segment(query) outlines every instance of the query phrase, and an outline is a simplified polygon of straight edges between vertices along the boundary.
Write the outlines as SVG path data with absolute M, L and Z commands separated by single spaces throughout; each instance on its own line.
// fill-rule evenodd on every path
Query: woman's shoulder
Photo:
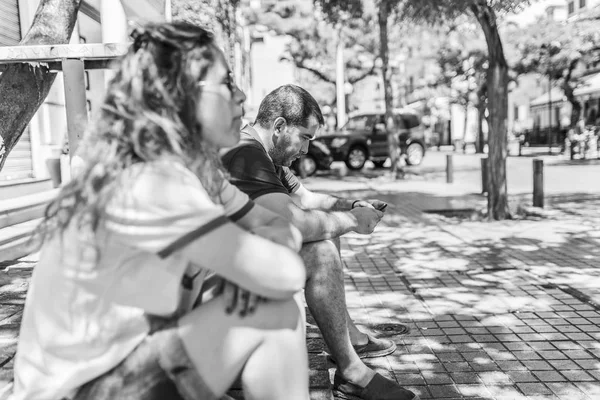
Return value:
M 138 163 L 134 164 L 126 169 L 123 174 L 123 180 L 136 182 L 159 181 L 166 185 L 179 185 L 179 184 L 195 186 L 201 186 L 199 179 L 192 171 L 179 161 L 167 159 L 161 159 L 148 162 Z

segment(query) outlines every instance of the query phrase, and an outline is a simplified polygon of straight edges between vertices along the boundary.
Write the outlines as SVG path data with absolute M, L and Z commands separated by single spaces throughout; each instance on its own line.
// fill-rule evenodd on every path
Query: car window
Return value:
M 371 130 L 373 127 L 373 117 L 365 115 L 366 116 L 358 116 L 350 118 L 344 127 L 344 129 L 351 130 Z
M 402 115 L 396 115 L 394 118 L 394 122 L 397 129 L 407 129 L 407 124 Z
M 420 121 L 418 116 L 413 114 L 402 114 L 399 116 L 402 122 L 398 125 L 402 128 L 405 129 L 411 129 L 416 127 L 420 125 Z

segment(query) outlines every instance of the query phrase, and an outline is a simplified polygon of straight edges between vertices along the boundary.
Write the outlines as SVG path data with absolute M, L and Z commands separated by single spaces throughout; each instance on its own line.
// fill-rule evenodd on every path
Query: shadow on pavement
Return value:
M 381 323 L 405 323 L 411 328 L 411 334 L 395 337 L 401 348 L 393 355 L 370 363 L 379 371 L 418 391 L 425 398 L 535 398 L 600 398 L 600 271 L 596 265 L 600 250 L 600 234 L 596 229 L 600 222 L 600 201 L 590 201 L 583 210 L 578 201 L 578 215 L 567 214 L 560 220 L 447 223 L 418 212 L 423 204 L 392 207 L 383 223 L 372 236 L 349 235 L 342 254 L 347 267 L 347 292 L 351 315 L 368 328 Z M 415 201 L 428 197 L 421 193 L 395 194 L 397 199 Z

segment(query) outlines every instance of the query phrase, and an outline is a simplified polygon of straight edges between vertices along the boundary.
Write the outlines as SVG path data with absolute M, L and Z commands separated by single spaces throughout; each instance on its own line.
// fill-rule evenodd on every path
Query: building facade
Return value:
M 566 5 L 568 18 L 576 19 L 577 18 L 588 12 L 596 7 L 600 6 L 600 0 L 568 0 Z
M 66 147 L 67 129 L 64 88 L 62 74 L 59 73 L 45 101 L 38 110 L 18 143 L 8 156 L 4 167 L 0 174 L 0 180 L 48 179 L 49 175 L 46 160 L 59 157 Z M 81 4 L 76 23 L 70 42 L 74 44 L 99 43 L 122 43 L 128 41 L 129 21 L 141 22 L 153 20 L 164 20 L 169 7 L 165 0 L 83 0 Z M 40 0 L 0 0 L 0 46 L 17 46 L 32 24 Z M 102 102 L 109 71 L 97 70 L 85 71 L 85 80 L 88 116 L 92 118 Z

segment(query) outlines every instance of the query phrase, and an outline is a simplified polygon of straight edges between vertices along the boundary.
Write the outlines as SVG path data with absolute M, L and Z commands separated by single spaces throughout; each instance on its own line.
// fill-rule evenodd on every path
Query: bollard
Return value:
M 447 161 L 446 169 L 446 173 L 447 183 L 453 183 L 453 158 L 452 154 L 448 154 L 446 157 Z
M 484 194 L 488 192 L 488 157 L 484 157 L 480 159 L 481 163 L 481 174 L 482 190 L 482 194 Z
M 543 176 L 543 160 L 539 159 L 534 159 L 533 162 L 533 206 L 543 208 L 544 206 L 544 199 Z
M 298 170 L 301 179 L 305 179 L 307 176 L 306 171 L 304 165 L 305 156 L 304 155 L 300 157 L 298 164 Z

